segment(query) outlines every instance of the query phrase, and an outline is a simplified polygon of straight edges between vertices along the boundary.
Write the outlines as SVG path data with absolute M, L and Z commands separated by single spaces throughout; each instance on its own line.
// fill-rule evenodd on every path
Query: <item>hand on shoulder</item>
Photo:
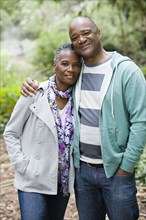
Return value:
M 26 97 L 28 96 L 32 96 L 37 93 L 37 91 L 39 87 L 39 82 L 36 80 L 30 79 L 32 78 L 27 78 L 25 82 L 23 84 L 21 88 L 21 94 Z

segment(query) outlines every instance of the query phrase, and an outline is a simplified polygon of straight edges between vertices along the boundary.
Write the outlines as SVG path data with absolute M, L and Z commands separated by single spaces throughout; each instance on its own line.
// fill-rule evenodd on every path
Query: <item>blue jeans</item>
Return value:
M 79 213 L 79 220 L 105 220 L 105 216 L 107 213 L 109 220 L 137 220 L 139 216 L 139 212 L 137 202 L 136 195 L 137 191 L 135 183 L 135 177 L 134 173 L 129 176 L 123 176 L 116 174 L 110 178 L 106 178 L 104 168 L 99 168 L 91 167 L 87 164 L 81 161 L 81 165 L 80 170 L 76 169 L 75 190 L 77 208 Z
M 63 196 L 62 194 L 54 195 L 50 195 L 42 194 L 31 192 L 26 192 L 18 190 L 18 195 L 20 207 L 21 216 L 21 220 L 63 220 L 64 218 L 65 211 L 68 203 L 69 197 L 70 196 Z

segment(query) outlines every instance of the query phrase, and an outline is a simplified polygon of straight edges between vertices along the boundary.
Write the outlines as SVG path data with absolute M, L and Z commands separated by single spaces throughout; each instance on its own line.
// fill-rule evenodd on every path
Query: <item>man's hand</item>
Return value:
M 37 93 L 37 92 L 39 85 L 38 81 L 34 80 L 30 79 L 32 78 L 27 78 L 25 82 L 23 84 L 21 88 L 21 94 L 26 97 L 28 96 L 32 96 Z
M 124 176 L 129 176 L 133 173 L 130 173 L 121 169 L 122 168 L 119 168 L 116 173 L 117 173 Z

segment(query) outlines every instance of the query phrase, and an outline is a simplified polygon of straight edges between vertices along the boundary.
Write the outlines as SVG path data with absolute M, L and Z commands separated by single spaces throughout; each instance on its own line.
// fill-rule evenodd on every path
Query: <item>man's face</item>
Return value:
M 70 38 L 72 42 L 76 52 L 77 53 L 84 58 L 85 61 L 94 59 L 97 55 L 101 48 L 101 43 L 100 38 L 101 40 L 100 32 L 92 22 L 87 18 L 75 18 L 72 22 L 70 26 L 69 31 Z

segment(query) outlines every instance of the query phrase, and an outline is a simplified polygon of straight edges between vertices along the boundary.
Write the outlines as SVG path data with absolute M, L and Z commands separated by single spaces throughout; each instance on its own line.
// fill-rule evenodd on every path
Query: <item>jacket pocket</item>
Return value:
M 20 174 L 21 175 L 22 175 L 26 172 L 25 171 L 27 168 L 29 162 L 29 158 L 25 156 L 22 157 L 24 158 L 22 158 L 16 162 L 12 162 L 13 166 L 14 165 L 16 172 Z
M 108 129 L 108 133 L 111 144 L 113 148 L 114 149 L 118 152 L 120 153 L 125 151 L 126 146 L 127 145 L 122 142 L 118 140 L 121 139 L 120 136 L 121 135 L 119 131 L 116 129 Z
M 24 178 L 28 181 L 35 179 L 38 175 L 39 177 L 38 166 L 38 160 L 37 160 L 34 158 L 31 157 L 30 156 L 28 165 L 23 175 Z

